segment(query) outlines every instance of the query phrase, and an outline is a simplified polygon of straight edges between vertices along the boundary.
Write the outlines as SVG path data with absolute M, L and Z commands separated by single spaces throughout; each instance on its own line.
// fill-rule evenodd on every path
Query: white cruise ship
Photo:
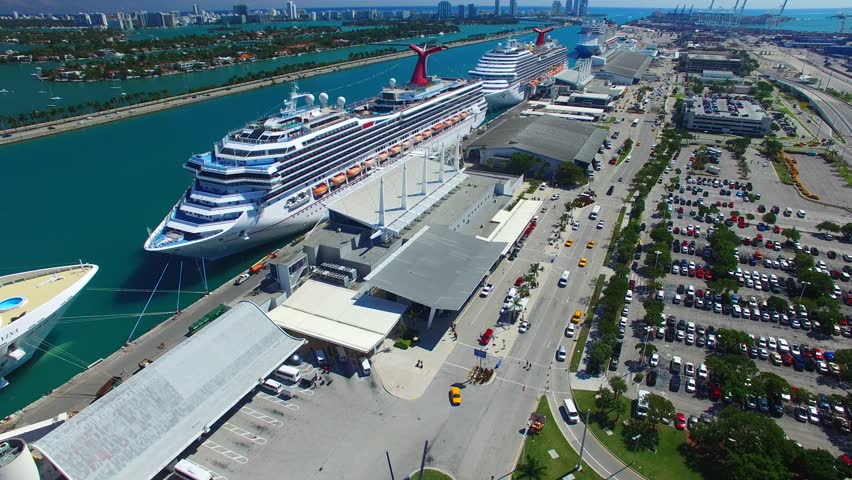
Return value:
M 480 60 L 474 70 L 468 71 L 472 77 L 483 81 L 483 91 L 489 108 L 502 108 L 518 104 L 528 97 L 532 89 L 543 79 L 556 73 L 565 67 L 567 60 L 567 49 L 552 39 L 545 39 L 545 33 L 552 31 L 552 28 L 543 29 L 533 28 L 538 34 L 535 44 L 523 44 L 514 39 L 508 40 L 505 46 L 499 42 L 497 48 L 486 53 Z
M 328 105 L 328 94 L 321 93 L 315 105 L 315 96 L 294 91 L 279 114 L 259 120 L 229 133 L 214 145 L 214 151 L 190 156 L 184 167 L 194 174 L 195 180 L 144 243 L 145 250 L 212 259 L 224 257 L 257 245 L 307 230 L 327 217 L 326 200 L 378 170 L 383 165 L 396 160 L 420 143 L 439 141 L 449 144 L 483 124 L 487 107 L 479 80 L 427 77 L 426 60 L 429 55 L 446 47 L 435 47 L 425 50 L 410 44 L 419 58 L 410 82 L 402 87 L 392 78 L 379 95 L 349 105 L 343 97 Z
M 85 287 L 99 269 L 96 265 L 86 264 L 50 268 L 8 275 L 0 277 L 0 389 L 9 383 L 4 377 L 25 363 L 39 350 L 43 341 L 53 328 L 57 318 L 61 317 L 77 294 Z
M 617 32 L 618 28 L 616 24 L 605 20 L 597 20 L 594 19 L 585 21 L 579 33 L 581 39 L 576 46 L 578 53 L 581 58 L 585 58 L 603 53 L 618 42 Z

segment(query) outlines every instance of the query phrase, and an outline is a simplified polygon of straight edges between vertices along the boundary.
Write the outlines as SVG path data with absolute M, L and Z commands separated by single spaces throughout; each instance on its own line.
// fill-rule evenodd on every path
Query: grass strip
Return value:
M 619 165 L 625 160 L 627 156 L 631 154 L 632 150 L 635 145 L 635 143 L 626 151 L 621 153 L 619 156 L 617 161 L 617 165 Z
M 676 430 L 673 426 L 659 425 L 659 444 L 655 452 L 642 450 L 635 454 L 631 440 L 625 441 L 623 433 L 623 421 L 629 419 L 632 399 L 622 397 L 620 401 L 624 406 L 619 420 L 615 422 L 616 412 L 601 413 L 595 404 L 596 391 L 584 391 L 574 390 L 574 399 L 580 412 L 584 412 L 590 409 L 592 413 L 589 428 L 599 441 L 614 455 L 627 465 L 635 460 L 632 468 L 650 480 L 702 480 L 701 474 L 691 469 L 680 451 L 681 446 L 686 443 L 686 432 Z M 605 425 L 609 428 L 610 435 L 604 429 Z
M 603 265 L 605 266 L 609 265 L 616 243 L 626 211 L 626 207 L 622 207 L 615 225 L 613 231 L 604 260 Z
M 584 462 L 583 471 L 579 474 L 574 472 L 579 456 L 562 434 L 555 422 L 562 422 L 563 418 L 553 418 L 548 401 L 547 396 L 541 396 L 536 412 L 547 417 L 544 428 L 537 434 L 526 436 L 523 453 L 518 464 L 524 464 L 528 462 L 528 458 L 544 468 L 540 476 L 530 477 L 524 475 L 521 469 L 516 466 L 516 471 L 512 474 L 513 479 L 529 478 L 554 479 L 560 479 L 572 473 L 579 479 L 600 480 L 601 478 Z M 558 456 L 555 460 L 549 455 L 549 450 L 555 450 Z
M 786 167 L 782 162 L 770 161 L 778 176 L 781 182 L 786 185 L 793 185 L 792 179 Z
M 569 367 L 569 371 L 576 373 L 578 369 L 589 334 L 595 306 L 599 298 L 606 279 L 606 275 L 600 274 L 597 281 L 592 295 L 590 299 L 585 317 L 586 321 L 581 324 L 578 335 L 578 339 L 573 350 Z

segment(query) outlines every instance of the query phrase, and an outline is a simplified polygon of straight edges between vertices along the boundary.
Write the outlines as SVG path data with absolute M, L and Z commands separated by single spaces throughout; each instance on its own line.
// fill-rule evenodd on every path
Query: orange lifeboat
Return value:
M 347 175 L 350 179 L 360 174 L 362 170 L 361 167 L 356 165 L 352 167 L 347 170 Z
M 452 123 L 457 123 L 460 119 L 460 117 L 458 116 L 453 116 L 451 120 L 454 122 Z
M 460 117 L 463 119 L 467 117 L 468 116 L 468 112 L 464 111 L 466 112 L 461 112 Z
M 420 143 L 423 139 L 424 138 L 422 134 L 418 134 L 414 136 L 414 141 Z
M 325 195 L 328 191 L 328 185 L 324 183 L 323 183 L 316 185 L 312 191 L 315 198 L 319 198 Z
M 449 118 L 444 121 L 445 126 L 448 128 L 454 124 L 455 122 L 451 119 L 453 118 Z
M 429 138 L 432 136 L 432 130 L 430 129 L 428 129 L 423 132 L 422 133 L 424 138 L 428 139 Z
M 407 140 L 402 143 L 402 147 L 403 149 L 407 149 L 411 147 L 412 146 L 412 142 L 411 140 Z
M 391 155 L 398 155 L 401 151 L 401 146 L 399 145 L 395 145 L 397 146 L 393 146 L 390 150 Z
M 435 131 L 439 131 L 443 129 L 445 125 L 443 124 L 445 123 L 441 122 L 434 125 L 433 128 Z
M 388 157 L 388 152 L 382 152 L 378 155 L 378 159 L 380 163 L 385 161 Z
M 334 176 L 331 181 L 334 186 L 338 186 L 344 183 L 346 179 L 346 175 L 342 173 L 339 174 Z
M 364 168 L 368 170 L 374 168 L 375 164 L 375 159 L 371 158 L 361 164 L 365 167 Z

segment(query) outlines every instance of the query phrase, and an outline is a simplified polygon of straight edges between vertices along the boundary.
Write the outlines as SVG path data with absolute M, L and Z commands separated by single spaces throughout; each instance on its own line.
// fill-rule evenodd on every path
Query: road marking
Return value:
M 210 468 L 201 464 L 196 461 L 192 462 L 197 464 L 206 470 L 211 473 L 212 477 L 213 480 L 228 480 L 228 478 L 216 472 Z
M 264 445 L 268 443 L 266 439 L 250 432 L 235 425 L 228 422 L 225 422 L 221 427 L 237 435 L 255 443 L 259 445 Z
M 239 411 L 256 419 L 276 427 L 281 427 L 285 424 L 281 421 L 257 411 L 249 407 L 242 407 Z
M 288 402 L 280 398 L 261 392 L 257 394 L 261 398 L 271 402 L 282 406 L 293 411 L 297 411 L 301 408 L 298 405 Z
M 248 458 L 238 453 L 228 449 L 212 441 L 208 440 L 203 443 L 202 445 L 224 456 L 229 459 L 241 464 L 245 464 L 248 462 Z

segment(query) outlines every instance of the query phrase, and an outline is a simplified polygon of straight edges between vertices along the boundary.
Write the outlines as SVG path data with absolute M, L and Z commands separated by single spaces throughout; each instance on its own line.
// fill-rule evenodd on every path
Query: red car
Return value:
M 705 275 L 704 269 L 699 267 L 696 271 L 696 277 L 700 279 L 704 278 L 704 273 Z
M 766 245 L 767 248 L 772 248 L 774 247 L 774 243 L 771 241 L 767 241 L 765 245 Z
M 515 282 L 514 285 L 516 287 L 520 287 L 523 282 L 523 277 L 518 277 Z
M 680 232 L 680 227 L 676 226 L 673 229 L 673 233 L 675 234 L 679 234 Z
M 773 229 L 773 233 L 778 234 L 782 233 L 781 232 L 781 228 L 777 225 L 775 225 Z
M 813 350 L 813 354 L 816 360 L 822 360 L 824 359 L 824 355 L 820 348 L 814 348 Z
M 721 392 L 720 388 L 718 384 L 714 384 L 711 388 L 709 396 L 710 400 L 716 402 L 714 401 L 719 401 L 721 398 Z
M 756 238 L 759 242 L 763 242 L 764 239 L 762 234 L 758 233 L 756 236 Z
M 698 289 L 696 292 L 696 297 L 701 298 L 705 297 L 704 296 L 704 292 L 702 289 Z
M 782 363 L 785 366 L 791 366 L 794 360 L 792 356 L 788 353 L 784 353 L 781 357 Z
M 751 243 L 751 239 L 744 237 L 742 240 L 742 244 L 746 246 L 749 246 Z
M 611 158 L 609 162 L 610 165 L 615 165 L 617 160 L 616 158 Z
M 728 203 L 728 208 L 732 208 L 734 207 L 734 203 L 735 202 L 731 201 L 729 202 Z
M 712 271 L 708 269 L 707 268 L 704 272 L 704 278 L 705 280 L 709 280 L 713 278 L 712 275 Z
M 629 288 L 632 292 L 635 288 L 635 280 L 630 280 L 629 283 Z
M 684 430 L 686 427 L 686 421 L 684 413 L 680 412 L 678 412 L 676 417 L 675 426 L 678 430 Z
M 481 345 L 487 345 L 490 341 L 492 337 L 493 333 L 493 329 L 489 328 L 481 335 L 480 340 Z

